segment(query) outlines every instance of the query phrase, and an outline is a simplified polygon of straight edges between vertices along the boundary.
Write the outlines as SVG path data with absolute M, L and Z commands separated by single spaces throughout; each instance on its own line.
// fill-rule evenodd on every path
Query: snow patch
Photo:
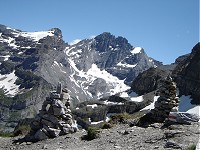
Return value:
M 138 102 L 142 102 L 144 100 L 143 97 L 144 96 L 140 96 L 136 97 L 131 97 L 131 101 Z
M 108 104 L 117 105 L 123 105 L 125 103 L 119 102 L 120 103 L 116 102 L 112 102 L 107 100 L 103 102 L 105 105 L 110 105 Z
M 118 66 L 130 68 L 133 68 L 137 66 L 137 64 L 132 65 L 130 64 L 124 64 L 120 62 L 116 65 Z
M 140 47 L 136 47 L 130 52 L 134 55 L 135 54 L 141 53 L 142 48 Z
M 98 105 L 97 104 L 93 104 L 91 105 L 87 105 L 87 107 L 91 107 L 92 109 L 96 107 L 98 107 Z
M 78 43 L 82 40 L 80 39 L 77 39 L 73 40 L 73 41 L 69 43 L 69 45 L 73 45 Z
M 196 115 L 200 116 L 200 106 L 199 105 L 192 108 L 185 112 L 189 113 L 198 114 Z
M 96 79 L 96 78 L 100 78 L 104 79 L 107 83 L 113 86 L 113 89 L 111 89 L 112 94 L 114 94 L 118 92 L 124 91 L 130 88 L 130 87 L 124 84 L 124 80 L 120 80 L 116 77 L 112 75 L 105 70 L 100 70 L 97 66 L 96 64 L 92 64 L 91 68 L 88 70 L 87 75 L 92 76 Z
M 183 95 L 178 99 L 180 99 L 178 111 L 179 109 L 179 112 L 185 112 L 195 107 L 196 106 L 198 105 L 194 105 L 190 103 L 191 101 L 191 100 L 190 96 L 187 96 Z
M 3 57 L 5 62 L 6 61 L 9 59 L 10 55 L 6 55 L 4 56 L 0 56 L 2 59 Z
M 63 70 L 63 66 L 61 64 L 60 66 L 61 62 L 60 64 L 56 61 L 54 61 L 53 66 L 56 67 L 57 66 L 59 68 L 60 72 L 67 74 L 65 73 L 68 73 Z
M 46 31 L 32 32 L 21 32 L 18 31 L 11 33 L 14 34 L 15 37 L 19 37 L 20 36 L 31 39 L 35 41 L 38 41 L 43 38 L 49 36 L 54 36 L 54 31 Z
M 19 85 L 16 85 L 15 82 L 17 78 L 17 77 L 14 72 L 16 71 L 13 71 L 13 72 L 9 74 L 3 75 L 0 74 L 0 88 L 4 89 L 6 94 L 6 95 L 11 96 L 13 96 L 17 94 L 19 90 Z
M 7 37 L 9 38 L 7 39 L 0 37 L 0 42 L 3 43 L 8 43 L 9 46 L 15 48 L 17 48 L 20 47 L 15 44 L 15 39 L 11 37 Z
M 102 119 L 101 121 L 95 122 L 91 122 L 92 125 L 94 125 L 104 122 Z
M 144 110 L 150 110 L 156 108 L 154 107 L 155 103 L 160 96 L 154 96 L 154 101 L 149 105 L 142 109 L 141 111 Z

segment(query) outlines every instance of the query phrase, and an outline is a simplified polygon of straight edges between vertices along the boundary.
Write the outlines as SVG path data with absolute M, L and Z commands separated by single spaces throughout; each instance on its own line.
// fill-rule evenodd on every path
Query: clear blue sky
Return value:
M 76 39 L 82 39 L 91 37 L 91 36 L 100 34 L 104 32 L 109 32 L 116 36 L 123 36 L 134 46 L 138 46 L 143 47 L 148 55 L 166 64 L 172 63 L 179 56 L 191 52 L 192 47 L 199 41 L 199 0 L 1 0 L 0 24 L 6 25 L 10 27 L 20 29 L 24 31 L 39 31 L 48 30 L 55 27 L 61 28 L 65 42 L 71 42 Z

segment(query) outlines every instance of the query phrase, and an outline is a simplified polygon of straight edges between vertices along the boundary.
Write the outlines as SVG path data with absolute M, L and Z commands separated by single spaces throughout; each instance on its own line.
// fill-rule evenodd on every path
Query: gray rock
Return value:
M 43 129 L 40 129 L 35 133 L 34 138 L 37 140 L 43 140 L 48 139 L 48 136 L 41 130 Z
M 44 126 L 45 130 L 47 131 L 51 138 L 53 138 L 58 137 L 61 131 L 60 129 L 51 128 L 51 127 Z
M 182 147 L 180 145 L 173 141 L 169 141 L 165 143 L 167 144 L 164 145 L 164 148 L 169 148 L 178 149 L 182 149 Z

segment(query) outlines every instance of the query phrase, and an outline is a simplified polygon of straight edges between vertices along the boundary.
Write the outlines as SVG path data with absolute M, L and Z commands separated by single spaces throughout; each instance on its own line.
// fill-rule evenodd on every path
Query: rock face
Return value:
M 200 94 L 200 43 L 197 43 L 192 50 L 192 53 L 183 61 L 177 65 L 178 66 L 174 69 L 173 74 L 174 77 L 180 92 L 180 95 L 191 95 L 193 99 L 192 103 L 195 104 L 200 104 L 200 98 L 199 100 Z
M 77 130 L 76 126 L 74 126 L 75 123 L 71 115 L 71 111 L 69 108 L 70 104 L 69 99 L 69 94 L 66 89 L 62 89 L 61 85 L 60 83 L 57 87 L 57 91 L 50 92 L 50 97 L 47 97 L 42 106 L 42 108 L 31 124 L 30 123 L 31 128 L 31 132 L 25 138 L 28 142 L 28 140 L 35 141 L 43 140 L 48 138 L 52 138 L 56 137 L 60 135 L 64 135 L 70 133 L 76 132 Z
M 177 111 L 177 108 L 175 107 L 178 107 L 179 99 L 180 98 L 176 97 L 176 86 L 175 82 L 173 82 L 171 77 L 168 76 L 159 90 L 159 94 L 160 96 L 158 99 L 155 104 L 155 108 L 153 109 L 139 120 L 138 125 L 141 126 L 146 125 L 144 124 L 159 122 L 164 122 L 164 121 L 168 116 L 171 111 Z
M 137 93 L 137 94 L 142 95 L 146 93 L 148 93 L 157 90 L 161 85 L 162 80 L 168 76 L 169 75 L 170 75 L 174 68 L 175 68 L 176 64 L 172 64 L 170 65 L 166 65 L 160 66 L 156 68 L 151 68 L 139 74 L 133 81 L 131 87 L 131 89 Z

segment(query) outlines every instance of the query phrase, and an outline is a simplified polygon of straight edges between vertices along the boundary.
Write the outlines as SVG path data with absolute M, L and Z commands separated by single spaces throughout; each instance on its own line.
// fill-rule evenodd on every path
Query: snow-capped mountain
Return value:
M 62 35 L 60 30 L 55 28 L 49 31 L 35 32 L 25 32 L 0 25 L 0 47 L 1 45 L 0 59 L 1 67 L 0 72 L 2 76 L 8 80 L 8 76 L 14 75 L 13 81 L 18 81 L 16 86 L 12 85 L 13 88 L 6 86 L 0 86 L 12 96 L 16 95 L 19 89 L 27 88 L 25 82 L 22 86 L 23 81 L 19 83 L 19 80 L 25 80 L 20 75 L 22 71 L 30 72 L 39 77 L 41 77 L 49 83 L 54 86 L 60 81 L 67 87 L 73 96 L 80 100 L 96 99 L 102 97 L 112 95 L 118 92 L 128 89 L 128 86 L 139 73 L 151 67 L 154 67 L 161 64 L 147 56 L 142 48 L 131 46 L 125 38 L 121 37 L 116 37 L 106 32 L 91 39 L 85 39 L 73 45 L 66 44 L 62 39 Z M 11 90 L 16 91 L 11 94 Z M 2 80 L 0 81 L 5 82 L 6 80 Z
M 162 64 L 147 56 L 144 50 L 139 47 L 135 47 L 128 43 L 128 40 L 122 37 L 118 37 L 106 32 L 99 35 L 93 38 L 85 39 L 71 45 L 64 42 L 62 38 L 62 34 L 60 29 L 54 28 L 48 31 L 32 32 L 25 32 L 20 30 L 12 29 L 0 24 L 0 94 L 7 98 L 0 102 L 0 107 L 5 108 L 1 113 L 1 120 L 5 120 L 11 118 L 12 121 L 21 118 L 34 115 L 41 107 L 41 105 L 47 95 L 58 83 L 61 82 L 63 86 L 67 88 L 72 98 L 72 102 L 75 104 L 82 101 L 89 100 L 95 100 L 103 97 L 107 97 L 126 90 L 130 88 L 129 86 L 132 81 L 139 73 L 152 67 L 156 67 Z M 18 117 L 11 117 L 16 114 L 16 110 L 20 114 Z

